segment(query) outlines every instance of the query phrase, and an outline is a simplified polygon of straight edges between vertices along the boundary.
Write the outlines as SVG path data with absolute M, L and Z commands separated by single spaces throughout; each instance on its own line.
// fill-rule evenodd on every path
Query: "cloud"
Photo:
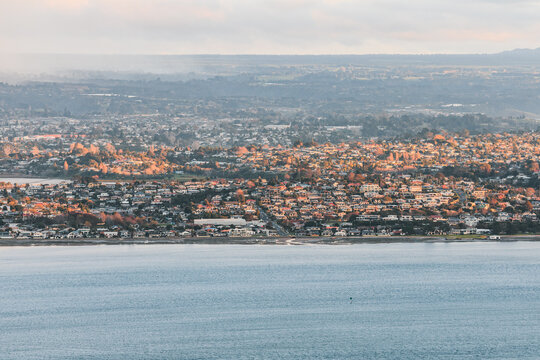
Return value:
M 466 0 L 363 0 L 359 1 L 347 0 L 20 0 L 16 1 L 0 0 L 0 48 L 7 52 L 86 53 L 161 53 L 179 54 L 194 53 L 295 53 L 442 53 L 493 52 L 507 49 L 540 46 L 537 16 L 540 12 L 540 1 Z
M 73 10 L 88 6 L 90 2 L 90 0 L 45 0 L 45 5 L 49 7 L 54 9 L 66 11 L 67 10 Z

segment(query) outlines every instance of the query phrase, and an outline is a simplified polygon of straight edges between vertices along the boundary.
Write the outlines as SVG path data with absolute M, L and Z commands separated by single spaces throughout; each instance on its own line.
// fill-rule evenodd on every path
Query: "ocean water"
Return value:
M 0 177 L 0 182 L 10 183 L 16 185 L 32 184 L 37 185 L 55 185 L 63 183 L 71 183 L 71 180 L 63 179 L 49 179 L 35 178 L 13 177 Z
M 509 243 L 366 244 L 337 246 L 179 245 L 0 248 L 0 359 L 528 359 L 540 359 L 540 243 L 516 242 Z

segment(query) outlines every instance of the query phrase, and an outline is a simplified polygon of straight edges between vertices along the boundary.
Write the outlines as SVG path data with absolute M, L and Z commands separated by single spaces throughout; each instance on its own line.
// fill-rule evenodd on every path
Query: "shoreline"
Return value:
M 57 239 L 0 239 L 0 247 L 25 246 L 80 246 L 103 245 L 162 245 L 195 244 L 232 245 L 332 245 L 377 244 L 400 243 L 443 243 L 466 242 L 505 242 L 528 241 L 540 241 L 540 235 L 502 235 L 500 239 L 494 240 L 486 238 L 447 238 L 443 236 L 435 236 L 431 237 L 421 236 L 379 237 L 304 237 L 300 238 L 288 237 L 219 238 L 205 237 L 163 238 L 109 238 Z

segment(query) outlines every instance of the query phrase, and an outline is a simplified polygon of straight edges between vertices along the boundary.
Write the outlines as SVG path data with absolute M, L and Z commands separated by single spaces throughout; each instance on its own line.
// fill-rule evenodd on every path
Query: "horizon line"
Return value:
M 474 56 L 496 55 L 520 51 L 533 51 L 540 50 L 540 47 L 536 48 L 517 48 L 495 52 L 488 52 L 470 53 L 466 52 L 460 53 L 378 53 L 338 53 L 334 54 L 326 53 L 281 53 L 277 54 L 269 53 L 83 53 L 41 52 L 37 53 L 31 52 L 0 52 L 0 54 L 15 56 L 41 56 L 39 55 L 54 56 L 461 56 L 465 55 Z

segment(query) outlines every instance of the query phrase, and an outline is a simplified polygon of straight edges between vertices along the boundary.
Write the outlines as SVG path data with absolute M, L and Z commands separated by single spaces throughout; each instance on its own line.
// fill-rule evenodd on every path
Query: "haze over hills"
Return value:
M 172 75 L 190 74 L 207 75 L 225 75 L 254 72 L 262 68 L 269 68 L 283 66 L 383 66 L 425 65 L 438 66 L 537 66 L 540 62 L 540 48 L 535 49 L 518 49 L 492 54 L 465 54 L 407 55 L 392 54 L 384 55 L 256 55 L 222 55 L 218 54 L 198 55 L 98 55 L 76 54 L 4 54 L 0 59 L 0 80 L 22 80 L 46 78 L 60 81 L 80 77 L 85 77 L 96 72 L 117 72 L 121 74 L 149 74 Z
M 193 114 L 193 105 L 198 103 L 197 110 L 213 118 L 235 117 L 235 112 L 242 111 L 249 113 L 261 108 L 281 114 L 279 119 L 285 123 L 297 121 L 288 114 L 300 111 L 315 118 L 333 118 L 342 116 L 350 120 L 358 116 L 386 114 L 484 114 L 494 117 L 518 116 L 534 120 L 540 117 L 540 49 L 527 50 L 520 49 L 496 54 L 448 55 L 14 55 L 2 58 L 5 83 L 0 85 L 0 113 L 4 116 L 64 115 L 85 116 L 89 114 L 112 115 L 158 114 L 170 116 L 181 114 Z

